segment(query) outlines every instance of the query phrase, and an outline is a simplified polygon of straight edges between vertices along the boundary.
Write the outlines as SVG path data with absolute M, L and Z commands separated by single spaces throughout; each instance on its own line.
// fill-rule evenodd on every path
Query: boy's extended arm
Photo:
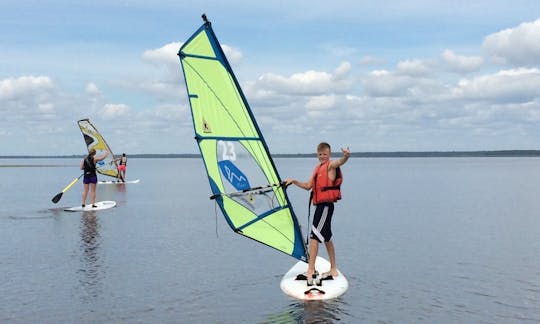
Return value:
M 343 156 L 339 159 L 331 161 L 329 168 L 333 168 L 335 169 L 346 163 L 349 158 L 350 154 L 350 151 L 348 147 L 346 148 L 342 148 Z
M 301 188 L 306 190 L 310 190 L 312 187 L 312 183 L 311 178 L 306 182 L 301 182 L 295 179 L 285 179 L 284 181 L 286 184 L 287 185 L 293 184 Z

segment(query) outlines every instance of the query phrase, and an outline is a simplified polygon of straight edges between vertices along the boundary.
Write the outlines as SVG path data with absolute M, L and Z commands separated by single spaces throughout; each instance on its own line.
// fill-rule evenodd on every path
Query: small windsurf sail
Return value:
M 118 174 L 118 168 L 117 163 L 114 159 L 113 153 L 109 146 L 103 137 L 98 131 L 94 125 L 87 119 L 78 120 L 78 124 L 83 136 L 86 145 L 88 150 L 95 149 L 97 156 L 102 155 L 106 151 L 109 153 L 105 159 L 98 162 L 96 166 L 96 170 L 101 174 L 112 177 L 117 178 Z
M 276 249 L 303 261 L 307 260 L 306 248 L 302 238 L 301 230 L 264 139 L 231 67 L 212 29 L 211 24 L 203 14 L 204 23 L 181 47 L 178 53 L 183 71 L 188 94 L 196 139 L 207 173 L 212 193 L 211 199 L 215 199 L 230 227 L 237 233 Z

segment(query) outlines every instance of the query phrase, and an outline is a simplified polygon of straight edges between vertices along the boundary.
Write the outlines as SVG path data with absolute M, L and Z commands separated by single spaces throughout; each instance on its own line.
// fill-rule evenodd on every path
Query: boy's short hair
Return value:
M 331 151 L 331 147 L 330 144 L 326 143 L 327 142 L 320 142 L 322 143 L 318 144 L 317 148 L 317 152 L 321 151 L 325 149 L 327 149 Z

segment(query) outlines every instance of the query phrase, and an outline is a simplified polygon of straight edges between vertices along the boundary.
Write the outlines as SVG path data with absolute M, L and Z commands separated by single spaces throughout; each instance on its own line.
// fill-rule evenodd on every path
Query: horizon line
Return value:
M 388 151 L 356 152 L 351 152 L 351 157 L 475 157 L 504 156 L 540 156 L 540 150 L 470 150 L 472 151 L 463 150 L 461 151 Z M 200 157 L 200 153 L 134 153 L 127 156 L 137 158 L 151 158 L 155 157 L 174 158 L 196 158 Z M 72 154 L 70 155 L 1 155 L 0 159 L 17 158 L 80 158 L 86 156 L 82 154 Z M 270 156 L 275 157 L 311 157 L 316 156 L 316 153 L 277 153 Z M 331 152 L 339 154 L 341 152 Z

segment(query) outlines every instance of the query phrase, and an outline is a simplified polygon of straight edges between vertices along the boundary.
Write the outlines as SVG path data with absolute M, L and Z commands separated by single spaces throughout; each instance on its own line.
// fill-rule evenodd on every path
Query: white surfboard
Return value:
M 305 279 L 298 280 L 298 275 L 304 274 L 307 270 L 308 264 L 302 261 L 297 262 L 283 277 L 280 286 L 284 293 L 292 297 L 303 300 L 324 300 L 338 297 L 344 293 L 348 288 L 348 282 L 344 275 L 338 270 L 339 275 L 331 279 L 326 279 L 320 280 L 322 275 L 330 269 L 330 263 L 325 259 L 318 256 L 315 263 L 315 268 L 319 274 L 313 286 L 308 286 Z
M 92 204 L 88 204 L 84 207 L 81 206 L 81 205 L 69 208 L 64 209 L 64 211 L 77 212 L 88 211 L 92 211 L 108 209 L 116 206 L 116 202 L 114 201 L 100 201 L 95 203 L 96 207 L 92 207 Z
M 109 180 L 107 181 L 103 180 L 96 182 L 99 184 L 132 184 L 139 183 L 140 179 L 135 179 L 137 180 L 122 181 L 112 180 L 114 181 Z

